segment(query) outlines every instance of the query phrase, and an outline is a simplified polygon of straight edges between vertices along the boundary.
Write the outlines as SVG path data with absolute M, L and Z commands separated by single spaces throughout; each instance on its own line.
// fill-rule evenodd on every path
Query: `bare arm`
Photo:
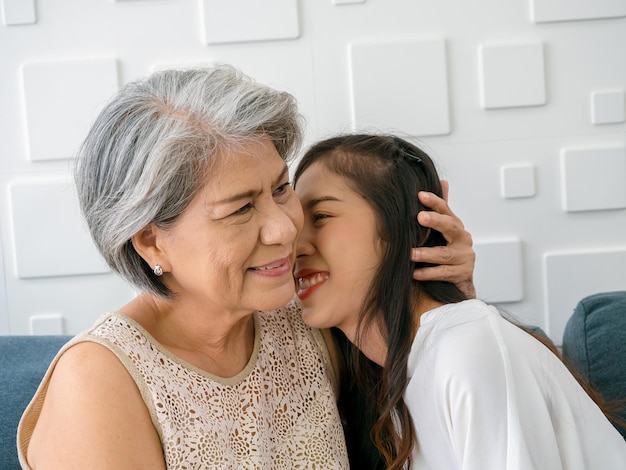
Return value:
M 475 298 L 476 294 L 473 279 L 475 256 L 471 234 L 465 229 L 462 221 L 452 211 L 445 200 L 429 192 L 420 192 L 418 196 L 421 202 L 426 206 L 432 209 L 432 211 L 423 211 L 418 214 L 418 220 L 421 225 L 432 228 L 442 233 L 448 243 L 446 246 L 432 247 L 422 247 L 413 249 L 411 259 L 416 262 L 423 262 L 437 265 L 430 267 L 415 269 L 413 277 L 417 280 L 445 280 L 453 283 L 469 298 Z M 447 197 L 447 183 L 444 181 L 444 196 Z
M 138 389 L 129 374 L 113 353 L 102 346 L 94 343 L 80 343 L 69 349 L 60 359 L 51 377 L 46 397 L 27 452 L 28 462 L 33 469 L 165 469 L 162 448 Z

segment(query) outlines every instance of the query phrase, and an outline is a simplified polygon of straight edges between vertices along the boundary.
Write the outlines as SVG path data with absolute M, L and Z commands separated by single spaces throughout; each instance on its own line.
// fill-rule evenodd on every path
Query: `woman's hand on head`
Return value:
M 434 229 L 442 233 L 447 242 L 447 246 L 413 248 L 411 256 L 412 261 L 433 264 L 436 266 L 415 269 L 413 276 L 417 281 L 439 280 L 452 282 L 469 298 L 475 298 L 476 294 L 473 279 L 473 273 L 475 261 L 475 253 L 472 247 L 473 242 L 471 235 L 465 228 L 461 219 L 452 212 L 447 203 L 448 183 L 442 180 L 444 199 L 440 198 L 433 193 L 421 191 L 418 196 L 421 202 L 433 211 L 423 211 L 418 214 L 418 220 L 421 225 Z

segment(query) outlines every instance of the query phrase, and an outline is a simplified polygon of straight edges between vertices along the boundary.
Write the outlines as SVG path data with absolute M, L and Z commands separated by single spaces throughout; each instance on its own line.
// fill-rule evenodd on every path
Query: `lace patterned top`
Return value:
M 60 351 L 42 382 L 46 383 L 59 356 L 70 346 L 82 341 L 94 341 L 110 349 L 126 367 L 138 386 L 161 441 L 168 469 L 252 468 L 257 469 L 348 469 L 346 446 L 336 404 L 332 368 L 324 341 L 319 331 L 310 329 L 302 322 L 299 304 L 292 302 L 284 308 L 273 311 L 255 313 L 255 343 L 249 363 L 237 376 L 226 379 L 211 375 L 175 356 L 158 343 L 140 326 L 130 318 L 118 313 L 108 314 L 101 318 L 92 329 L 76 337 Z M 18 432 L 18 444 L 21 462 L 26 469 L 25 453 L 37 413 L 44 398 L 41 387 L 26 411 Z

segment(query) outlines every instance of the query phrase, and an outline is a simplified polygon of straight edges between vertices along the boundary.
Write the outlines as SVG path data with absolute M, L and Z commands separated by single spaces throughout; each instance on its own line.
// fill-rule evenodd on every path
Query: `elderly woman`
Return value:
M 141 290 L 137 297 L 119 310 L 102 316 L 91 329 L 77 336 L 59 352 L 22 419 L 17 435 L 20 458 L 24 468 L 109 468 L 114 469 L 205 468 L 346 468 L 348 464 L 344 438 L 336 404 L 336 381 L 322 333 L 304 325 L 299 304 L 294 301 L 293 265 L 296 239 L 304 221 L 301 206 L 290 185 L 287 161 L 298 149 L 301 139 L 300 117 L 293 96 L 255 83 L 226 65 L 213 69 L 162 72 L 124 87 L 100 114 L 81 148 L 77 159 L 76 182 L 80 203 L 95 243 L 110 266 Z M 442 200 L 429 197 L 442 214 L 431 214 L 431 222 L 452 237 L 447 253 L 430 251 L 431 262 L 451 254 L 459 265 L 440 267 L 461 283 L 470 281 L 473 258 L 470 237 Z

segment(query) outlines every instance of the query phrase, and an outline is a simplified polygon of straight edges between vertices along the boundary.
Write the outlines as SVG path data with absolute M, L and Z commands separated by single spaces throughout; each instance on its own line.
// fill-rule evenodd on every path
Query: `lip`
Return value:
M 291 256 L 285 256 L 287 257 L 280 258 L 270 262 L 263 265 L 248 267 L 248 271 L 260 276 L 269 277 L 280 277 L 292 272 L 291 261 Z
M 328 279 L 329 273 L 325 271 L 313 269 L 303 269 L 295 272 L 294 276 L 296 283 L 296 293 L 301 300 L 304 300 L 310 297 L 314 292 L 325 284 Z M 301 289 L 299 287 L 299 279 L 303 278 L 316 276 L 317 275 L 324 277 L 315 284 L 307 288 Z
M 305 268 L 307 269 L 301 269 L 294 272 L 294 278 L 298 279 L 299 278 L 307 277 L 308 276 L 322 271 L 315 269 Z

